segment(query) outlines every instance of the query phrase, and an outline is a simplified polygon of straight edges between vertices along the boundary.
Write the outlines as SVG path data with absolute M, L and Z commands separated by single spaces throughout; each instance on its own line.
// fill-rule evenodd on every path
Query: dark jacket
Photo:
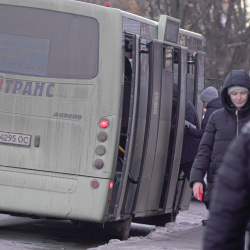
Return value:
M 201 139 L 204 133 L 209 118 L 213 112 L 221 108 L 223 108 L 222 102 L 220 97 L 218 97 L 209 102 L 207 105 L 205 114 L 201 124 L 201 129 L 189 128 L 187 131 L 190 135 L 196 138 Z
M 250 210 L 250 122 L 244 127 L 238 139 L 232 142 L 223 158 L 223 161 L 215 179 L 214 190 L 210 207 L 209 218 L 205 232 L 204 243 L 204 250 L 235 250 L 235 249 L 239 250 L 244 249 L 244 240 L 243 242 L 246 227 L 249 220 Z M 250 244 L 248 248 L 250 250 Z
M 191 135 L 185 132 L 183 140 L 183 145 L 181 159 L 181 164 L 184 163 L 189 162 L 193 162 L 194 159 L 197 153 L 199 144 L 199 140 Z M 191 123 L 197 127 L 198 129 L 200 128 L 198 116 L 195 108 L 193 104 L 188 100 L 187 102 L 186 100 L 185 115 L 185 120 Z
M 242 128 L 245 123 L 250 120 L 250 98 L 241 110 L 237 111 L 231 101 L 229 96 L 227 92 L 228 87 L 236 86 L 240 86 L 248 88 L 250 92 L 250 77 L 245 71 L 241 70 L 233 70 L 227 77 L 225 81 L 223 86 L 221 98 L 224 108 L 218 110 L 213 113 L 210 117 L 203 136 L 200 143 L 198 152 L 194 161 L 191 172 L 190 179 L 190 186 L 192 187 L 194 182 L 199 182 L 203 183 L 203 179 L 207 171 L 207 181 L 213 184 L 214 178 L 220 165 L 223 156 L 227 149 L 229 144 Z

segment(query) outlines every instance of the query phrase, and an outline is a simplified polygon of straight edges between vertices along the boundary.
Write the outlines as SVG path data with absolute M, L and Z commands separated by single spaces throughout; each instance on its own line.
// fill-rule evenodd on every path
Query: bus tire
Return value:
M 123 221 L 123 225 L 121 233 L 122 240 L 127 240 L 129 237 L 131 225 L 132 216 L 131 215 L 128 219 Z
M 116 221 L 110 222 L 105 224 L 105 230 L 107 233 L 119 238 L 119 239 L 123 240 L 127 240 L 129 236 L 131 226 L 131 222 L 132 218 L 131 215 L 128 219 Z

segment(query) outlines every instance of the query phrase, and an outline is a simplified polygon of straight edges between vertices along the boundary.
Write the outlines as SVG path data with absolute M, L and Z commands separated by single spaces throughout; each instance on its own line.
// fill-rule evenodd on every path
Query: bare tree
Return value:
M 206 77 L 223 78 L 233 69 L 244 69 L 248 72 L 250 68 L 250 59 L 248 51 L 250 52 L 250 35 L 249 18 L 247 14 L 247 10 L 248 6 L 246 0 L 187 0 L 110 0 L 111 6 L 158 21 L 161 14 L 172 16 L 181 20 L 181 28 L 202 34 L 205 38 L 204 49 L 206 52 Z M 84 2 L 94 3 L 104 5 L 105 1 L 101 0 L 85 0 Z

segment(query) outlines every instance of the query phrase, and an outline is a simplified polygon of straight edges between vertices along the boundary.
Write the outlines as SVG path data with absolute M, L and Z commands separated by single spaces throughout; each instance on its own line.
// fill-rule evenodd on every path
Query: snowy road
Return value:
M 89 250 L 112 250 L 119 249 L 124 250 L 128 249 L 157 250 L 163 249 L 168 250 L 198 250 L 202 249 L 202 241 L 204 228 L 201 223 L 202 220 L 207 218 L 208 213 L 203 203 L 196 201 L 192 201 L 189 210 L 180 212 L 175 223 L 169 223 L 164 227 L 157 227 L 145 237 L 131 237 L 126 241 L 110 240 L 108 244 L 94 248 L 89 248 Z M 137 226 L 134 223 L 133 226 Z
M 0 249 L 3 250 L 55 250 L 76 250 L 93 249 L 100 250 L 129 249 L 131 250 L 136 249 L 147 250 L 164 249 L 171 250 L 175 249 L 179 250 L 188 249 L 193 250 L 201 248 L 203 228 L 200 221 L 207 217 L 207 211 L 202 203 L 192 201 L 189 210 L 178 213 L 176 223 L 169 223 L 164 227 L 158 227 L 132 223 L 131 230 L 131 237 L 126 241 L 122 241 L 105 236 L 97 231 L 88 229 L 82 230 L 73 225 L 70 221 L 39 220 L 22 217 L 14 217 L 6 215 L 0 215 Z

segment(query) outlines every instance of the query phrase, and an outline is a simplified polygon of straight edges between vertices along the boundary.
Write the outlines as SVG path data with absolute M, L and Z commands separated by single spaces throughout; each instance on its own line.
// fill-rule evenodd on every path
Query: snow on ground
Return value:
M 92 250 L 96 249 L 97 250 L 114 250 L 118 249 L 127 250 L 131 249 L 152 250 L 157 250 L 161 249 L 174 250 L 181 248 L 166 247 L 166 240 L 173 241 L 172 239 L 176 233 L 180 235 L 183 231 L 200 231 L 201 223 L 202 220 L 207 219 L 208 213 L 203 203 L 194 201 L 190 204 L 189 210 L 185 211 L 180 211 L 178 215 L 175 223 L 168 223 L 163 227 L 157 227 L 146 236 L 144 237 L 131 237 L 126 241 L 122 241 L 115 239 L 110 240 L 108 244 L 103 245 L 96 248 L 91 248 Z M 190 249 L 189 247 L 185 249 Z M 132 225 L 135 226 L 135 224 Z

